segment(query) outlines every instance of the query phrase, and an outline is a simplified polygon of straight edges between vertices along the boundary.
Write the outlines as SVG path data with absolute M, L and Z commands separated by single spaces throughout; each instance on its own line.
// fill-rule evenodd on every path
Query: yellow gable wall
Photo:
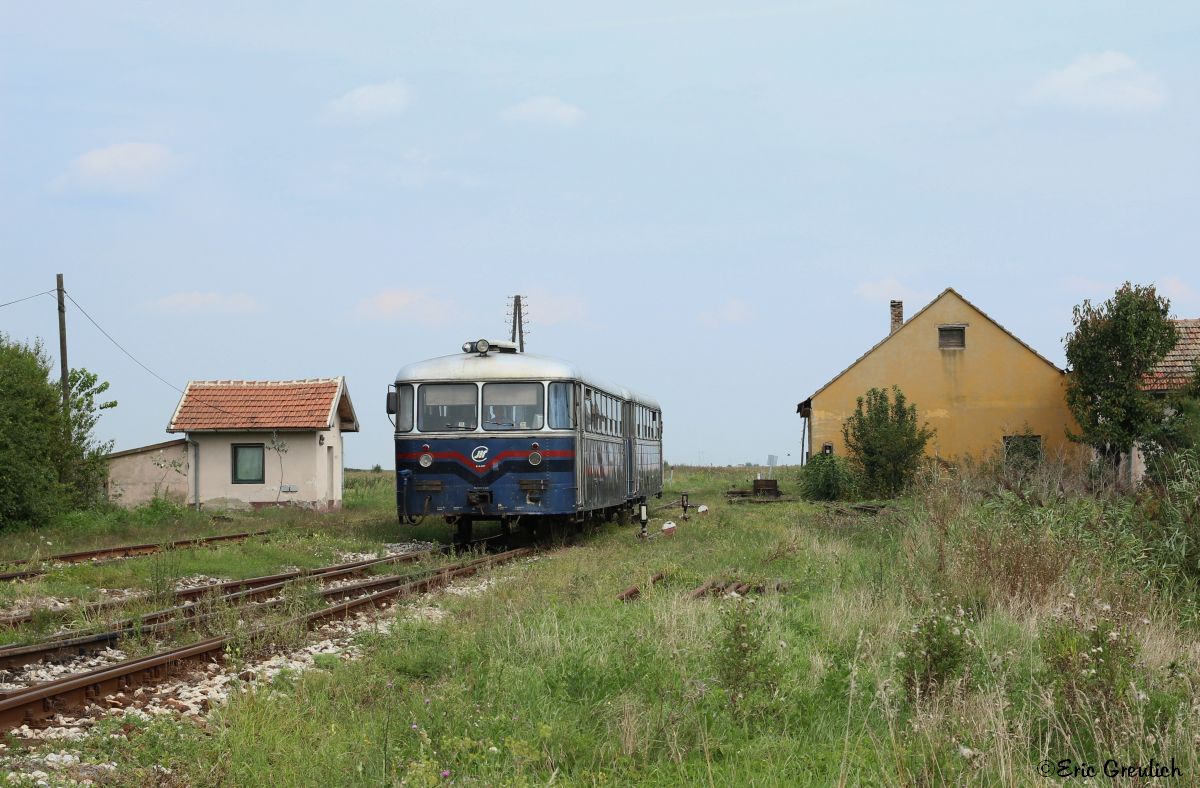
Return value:
M 811 450 L 818 454 L 826 441 L 833 444 L 835 453 L 845 454 L 841 424 L 854 412 L 857 398 L 871 388 L 898 386 L 918 409 L 919 417 L 937 431 L 927 453 L 949 459 L 969 455 L 980 458 L 998 449 L 1003 436 L 1022 433 L 1025 427 L 1042 436 L 1047 457 L 1072 450 L 1064 432 L 1075 425 L 1065 403 L 1065 375 L 1016 340 L 951 290 L 946 292 L 889 338 L 812 398 Z M 938 348 L 938 326 L 965 323 L 965 349 L 943 350 Z

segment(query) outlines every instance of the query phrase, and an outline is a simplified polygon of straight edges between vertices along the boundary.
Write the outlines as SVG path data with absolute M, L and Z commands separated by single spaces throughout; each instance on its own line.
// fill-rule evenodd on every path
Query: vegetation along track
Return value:
M 64 564 L 74 564 L 107 559 L 119 559 L 147 555 L 165 550 L 204 546 L 217 543 L 242 541 L 253 537 L 268 535 L 269 531 L 252 532 L 229 534 L 181 540 L 168 543 L 147 543 L 104 548 L 60 554 L 22 562 L 8 562 L 28 566 L 35 563 Z M 28 579 L 46 574 L 48 570 L 43 568 L 28 568 L 0 574 L 0 580 L 6 581 Z
M 190 661 L 222 658 L 226 646 L 235 638 L 253 641 L 267 638 L 281 627 L 295 626 L 311 629 L 323 621 L 349 615 L 357 609 L 375 606 L 442 587 L 456 579 L 472 575 L 484 568 L 534 554 L 534 548 L 521 548 L 433 570 L 425 577 L 414 580 L 409 576 L 387 576 L 333 589 L 326 598 L 331 600 L 359 593 L 352 599 L 333 603 L 280 625 L 266 626 L 233 635 L 221 635 L 183 646 L 29 687 L 0 698 L 0 730 L 10 730 L 24 724 L 33 723 L 74 708 L 83 708 L 98 703 L 107 695 L 160 681 Z
M 73 632 L 60 635 L 39 643 L 0 648 L 0 670 L 10 670 L 46 660 L 68 658 L 110 647 L 125 637 L 158 635 L 174 631 L 182 619 L 187 619 L 194 625 L 211 618 L 216 610 L 265 598 L 271 600 L 257 607 L 270 607 L 279 604 L 279 595 L 290 584 L 300 581 L 333 581 L 362 574 L 375 567 L 416 561 L 436 551 L 424 550 L 334 565 L 311 570 L 303 570 L 200 586 L 175 593 L 175 598 L 193 600 L 185 604 L 147 613 L 117 622 L 105 632 Z M 355 589 L 363 583 L 323 590 L 319 593 L 326 601 L 344 589 Z M 103 604 L 106 608 L 119 606 L 128 600 Z M 13 693 L 0 691 L 0 697 Z M 88 609 L 94 612 L 97 606 Z
M 415 561 L 430 554 L 431 550 L 420 550 L 412 552 L 368 559 L 311 569 L 304 569 L 269 575 L 202 585 L 171 592 L 169 598 L 177 602 L 186 602 L 212 596 L 223 597 L 240 590 L 256 589 L 298 579 L 316 579 L 329 580 L 363 573 L 374 566 Z M 52 610 L 36 609 L 12 616 L 0 617 L 0 628 L 14 628 L 32 621 L 38 616 L 53 615 L 64 617 L 72 614 L 72 607 Z M 133 597 L 111 600 L 84 606 L 74 610 L 89 616 L 120 608 L 142 597 Z M 141 616 L 137 619 L 144 622 L 150 617 L 165 614 L 172 614 L 181 608 L 172 608 Z M 0 656 L 0 667 L 8 666 Z M 0 648 L 0 655 L 9 650 Z

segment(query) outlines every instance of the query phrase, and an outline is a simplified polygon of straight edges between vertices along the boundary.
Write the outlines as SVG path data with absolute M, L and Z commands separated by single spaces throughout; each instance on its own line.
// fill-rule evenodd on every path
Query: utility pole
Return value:
M 525 350 L 525 340 L 526 328 L 521 295 L 515 295 L 511 297 L 513 302 L 511 317 L 511 341 L 518 345 L 518 351 L 523 353 Z
M 62 406 L 64 414 L 69 410 L 69 371 L 67 353 L 66 320 L 64 281 L 63 274 L 59 273 L 56 280 L 60 350 L 61 387 L 62 391 Z

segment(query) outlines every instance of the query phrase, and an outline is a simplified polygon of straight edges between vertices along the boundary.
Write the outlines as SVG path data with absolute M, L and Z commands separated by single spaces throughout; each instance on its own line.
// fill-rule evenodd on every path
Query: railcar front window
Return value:
M 413 386 L 408 384 L 404 384 L 397 387 L 398 393 L 398 411 L 396 415 L 397 432 L 410 432 L 413 428 Z
M 493 383 L 483 385 L 483 429 L 490 431 L 517 430 L 541 430 L 544 419 L 544 391 L 541 383 Z
M 478 425 L 477 387 L 473 384 L 428 384 L 420 386 L 418 393 L 418 429 L 423 432 L 454 431 L 474 431 Z
M 575 429 L 573 414 L 573 399 L 574 385 L 570 383 L 556 383 L 549 384 L 549 425 L 551 429 Z

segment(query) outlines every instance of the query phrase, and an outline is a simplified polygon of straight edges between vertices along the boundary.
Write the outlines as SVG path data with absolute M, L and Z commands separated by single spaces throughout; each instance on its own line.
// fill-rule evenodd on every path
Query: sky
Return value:
M 161 3 L 110 2 L 0 3 L 0 304 L 52 288 L 59 272 L 77 303 L 138 361 L 178 388 L 191 379 L 288 379 L 344 375 L 363 430 L 345 439 L 349 467 L 391 466 L 391 427 L 384 410 L 387 385 L 406 363 L 456 352 L 467 338 L 507 338 L 508 296 L 527 297 L 529 351 L 554 356 L 658 398 L 664 409 L 666 460 L 677 463 L 798 462 L 801 424 L 794 407 L 888 333 L 888 300 L 902 298 L 908 315 L 951 286 L 1060 366 L 1074 304 L 1107 297 L 1124 281 L 1158 285 L 1179 317 L 1200 317 L 1200 4 L 1162 2 L 655 2 L 559 3 L 260 2 Z M 69 361 L 107 379 L 120 406 L 104 413 L 97 435 L 123 449 L 161 441 L 180 394 L 132 361 L 69 304 Z M 0 331 L 19 341 L 41 339 L 57 359 L 57 312 L 51 296 L 0 307 Z

